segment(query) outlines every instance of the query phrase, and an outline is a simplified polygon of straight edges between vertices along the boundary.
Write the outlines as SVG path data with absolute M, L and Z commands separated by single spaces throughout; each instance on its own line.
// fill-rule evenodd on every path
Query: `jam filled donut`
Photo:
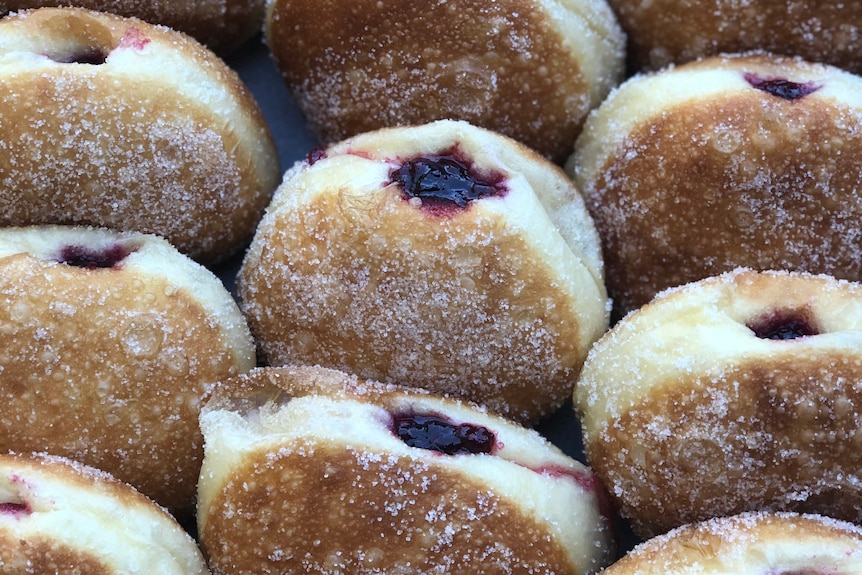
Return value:
M 45 8 L 0 19 L 0 174 L 0 226 L 44 224 L 80 224 L 151 233 L 165 237 L 182 252 L 204 263 L 214 263 L 236 252 L 250 237 L 281 175 L 271 135 L 253 98 L 234 72 L 208 50 L 184 35 L 137 20 L 70 8 Z
M 81 573 L 115 575 L 146 573 L 165 575 L 206 575 L 210 572 L 195 542 L 168 513 L 128 485 L 99 470 L 62 458 L 44 455 L 0 454 L 0 572 L 7 574 Z
M 602 238 L 608 290 L 620 315 L 648 302 L 659 291 L 744 266 L 759 269 L 784 269 L 827 274 L 854 281 L 862 279 L 860 214 L 862 202 L 862 79 L 834 68 L 764 55 L 750 55 L 706 60 L 630 80 L 600 107 L 581 135 L 567 167 L 581 190 Z
M 175 512 L 191 514 L 203 450 L 198 423 L 199 411 L 213 382 L 251 369 L 255 364 L 254 347 L 245 322 L 231 296 L 216 277 L 157 237 L 132 233 L 118 234 L 102 230 L 55 227 L 0 230 L 0 395 L 0 451 L 43 451 L 75 459 L 109 472 Z
M 624 37 L 606 0 L 574 0 L 562 3 L 545 0 L 524 0 L 421 2 L 398 0 L 358 3 L 329 0 L 318 1 L 276 0 L 268 4 L 264 27 L 267 42 L 288 87 L 312 128 L 325 144 L 378 128 L 425 123 L 440 119 L 460 119 L 510 136 L 560 163 L 568 154 L 586 116 L 621 79 L 624 71 Z
M 12 12 L 45 7 L 70 6 L 111 13 L 126 17 L 138 18 L 154 24 L 160 24 L 188 34 L 207 46 L 220 52 L 227 52 L 235 48 L 259 31 L 262 25 L 265 0 L 184 0 L 167 2 L 158 0 L 4 0 L 0 10 L 0 17 Z
M 604 571 L 602 575 L 690 575 L 694 573 L 727 574 L 737 575 L 742 573 L 816 575 L 862 573 L 862 529 L 853 524 L 815 515 L 747 513 L 731 517 L 718 518 L 686 526 L 643 543 Z
M 199 485 L 198 532 L 213 569 L 223 575 L 259 573 L 448 573 L 455 575 L 585 573 L 594 572 L 607 563 L 614 550 L 600 486 L 588 468 L 561 452 L 535 432 L 457 401 L 414 390 L 364 381 L 340 372 L 316 367 L 261 368 L 219 384 L 200 416 L 206 451 Z
M 598 237 L 580 196 L 561 170 L 537 154 L 507 138 L 462 122 L 440 121 L 419 127 L 380 129 L 315 152 L 288 172 L 255 236 L 238 276 L 238 295 L 262 356 L 269 365 L 300 363 L 342 369 L 363 377 L 465 397 L 518 420 L 538 420 L 567 401 L 589 346 L 608 328 L 608 314 Z
M 575 391 L 575 405 L 581 417 L 586 458 L 640 536 L 650 536 L 689 522 L 747 511 L 767 510 L 815 513 L 862 523 L 862 286 L 826 276 L 738 270 L 663 292 L 653 302 L 621 320 L 591 351 Z
M 609 0 L 628 38 L 628 49 L 636 67 L 656 69 L 675 63 L 688 62 L 705 56 L 761 50 L 834 65 L 855 73 L 862 73 L 862 3 L 839 0 L 761 0 L 743 3 L 727 0 Z

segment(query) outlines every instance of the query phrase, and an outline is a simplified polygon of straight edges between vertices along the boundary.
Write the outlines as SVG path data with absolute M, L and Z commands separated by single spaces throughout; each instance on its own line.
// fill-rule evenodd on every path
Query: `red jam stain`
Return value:
M 8 501 L 4 502 L 0 502 L 0 514 L 5 515 L 9 515 L 18 518 L 29 514 L 33 511 L 30 505 L 25 501 L 18 502 L 16 501 Z M 9 477 L 9 481 L 14 485 L 21 485 L 26 488 L 26 480 L 16 474 Z
M 445 417 L 429 414 L 404 413 L 393 416 L 392 421 L 392 432 L 409 446 L 438 452 L 446 455 L 465 454 L 489 454 L 494 451 L 496 444 L 496 433 L 482 426 L 466 423 L 455 423 Z
M 0 515 L 11 515 L 15 517 L 19 517 L 30 514 L 33 510 L 25 503 L 3 502 L 0 505 Z
M 794 311 L 777 310 L 745 325 L 760 339 L 779 340 L 789 340 L 818 335 L 820 331 L 812 323 L 804 312 Z
M 423 207 L 439 215 L 450 215 L 458 210 L 466 208 L 470 202 L 484 198 L 503 196 L 507 191 L 502 173 L 480 174 L 469 160 L 455 148 L 439 155 L 424 155 L 411 158 L 392 170 L 389 175 L 391 182 L 398 185 L 403 191 L 405 199 L 420 198 Z
M 133 27 L 127 29 L 124 35 L 121 39 L 118 45 L 118 48 L 129 48 L 137 50 L 143 50 L 151 41 L 140 29 Z
M 586 492 L 591 493 L 595 493 L 598 501 L 599 513 L 605 518 L 609 525 L 613 524 L 615 513 L 609 498 L 598 478 L 593 474 L 588 472 L 568 469 L 560 466 L 543 466 L 535 469 L 529 468 L 533 471 L 539 474 L 556 478 L 570 478 L 582 489 Z
M 744 76 L 745 80 L 754 88 L 768 93 L 774 96 L 790 101 L 798 100 L 818 90 L 823 86 L 813 82 L 797 83 L 784 78 L 765 78 L 761 77 L 756 74 L 748 72 Z
M 119 244 L 114 244 L 109 247 L 97 250 L 93 250 L 87 247 L 78 245 L 70 245 L 62 247 L 57 262 L 75 267 L 87 269 L 107 269 L 116 268 L 133 250 Z

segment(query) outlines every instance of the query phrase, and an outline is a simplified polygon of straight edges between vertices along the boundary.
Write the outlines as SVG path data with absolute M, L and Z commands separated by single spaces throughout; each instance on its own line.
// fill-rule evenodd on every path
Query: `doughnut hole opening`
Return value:
M 784 310 L 777 308 L 745 323 L 758 339 L 781 341 L 793 340 L 818 335 L 822 332 L 807 310 L 802 309 Z
M 46 57 L 55 62 L 65 64 L 103 65 L 112 51 L 116 48 L 118 43 L 114 38 L 112 31 L 93 18 L 86 14 L 62 14 L 46 20 L 43 24 L 45 31 L 43 36 L 50 44 L 43 47 L 42 52 Z
M 59 263 L 66 265 L 90 270 L 103 269 L 119 269 L 125 259 L 140 247 L 133 243 L 117 243 L 99 247 L 92 247 L 74 244 L 66 245 L 61 248 L 55 259 Z
M 443 416 L 431 413 L 404 412 L 392 415 L 391 432 L 407 445 L 411 447 L 428 450 L 447 455 L 468 454 L 490 454 L 495 451 L 497 442 L 495 432 L 483 426 L 469 423 L 457 423 Z

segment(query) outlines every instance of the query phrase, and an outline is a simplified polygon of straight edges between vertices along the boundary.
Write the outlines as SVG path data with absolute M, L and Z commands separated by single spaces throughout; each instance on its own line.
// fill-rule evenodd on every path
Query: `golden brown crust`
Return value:
M 198 522 L 202 542 L 216 573 L 249 574 L 272 570 L 281 572 L 310 571 L 321 573 L 392 573 L 404 570 L 417 573 L 582 573 L 595 571 L 607 561 L 610 552 L 608 526 L 598 514 L 598 500 L 589 470 L 555 449 L 534 433 L 460 403 L 412 390 L 361 380 L 336 371 L 309 367 L 262 368 L 222 383 L 201 416 L 208 450 L 200 484 Z M 496 437 L 494 453 L 450 455 L 409 446 L 396 437 L 390 420 L 397 414 L 431 414 L 452 421 L 484 426 Z
M 862 460 L 859 456 L 862 395 L 862 359 L 858 356 L 859 330 L 862 325 L 862 287 L 828 278 L 740 271 L 673 290 L 621 321 L 594 349 L 585 366 L 574 397 L 583 422 L 585 454 L 634 528 L 641 536 L 652 536 L 685 523 L 754 509 L 819 513 L 854 522 L 862 521 L 862 493 L 859 489 Z M 781 321 L 782 316 L 806 322 L 820 331 L 815 335 L 784 341 L 762 339 L 753 332 L 760 321 Z
M 92 574 L 137 573 L 143 568 L 156 572 L 175 575 L 202 575 L 209 572 L 195 542 L 166 511 L 128 485 L 101 471 L 64 458 L 42 454 L 3 453 L 0 458 L 0 570 L 3 574 L 82 573 Z
M 89 575 L 109 575 L 115 572 L 91 553 L 79 550 L 72 545 L 56 543 L 49 538 L 41 539 L 21 539 L 18 535 L 0 529 L 0 556 L 3 560 L 0 570 L 4 575 L 29 575 L 49 573 L 85 573 Z
M 321 140 L 327 143 L 386 126 L 408 125 L 449 118 L 460 119 L 509 135 L 559 162 L 568 154 L 585 116 L 621 78 L 623 39 L 605 3 L 592 3 L 583 9 L 587 17 L 556 5 L 553 10 L 534 0 L 506 0 L 493 3 L 466 0 L 444 3 L 418 3 L 407 0 L 389 0 L 368 4 L 279 0 L 270 4 L 265 26 L 267 42 L 297 102 Z M 578 42 L 591 47 L 585 52 L 572 48 L 567 29 L 578 29 Z M 606 65 L 597 70 L 591 69 L 595 61 Z
M 86 9 L 137 18 L 153 24 L 163 25 L 190 35 L 203 44 L 222 53 L 231 51 L 259 31 L 262 26 L 265 2 L 261 0 L 202 0 L 171 2 L 128 0 L 6 0 L 0 11 L 0 18 L 11 12 L 48 7 L 74 6 Z
M 645 542 L 603 572 L 607 575 L 681 575 L 695 573 L 854 573 L 862 566 L 862 532 L 857 526 L 822 516 L 789 514 L 748 513 L 735 516 L 720 518 L 686 526 Z
M 640 67 L 657 69 L 672 63 L 684 63 L 704 56 L 762 50 L 834 65 L 855 73 L 862 73 L 862 27 L 862 4 L 837 0 L 762 0 L 744 3 L 728 0 L 609 0 L 627 34 L 631 58 Z
M 211 505 L 203 541 L 220 542 L 213 568 L 216 572 L 236 574 L 260 573 L 264 567 L 324 573 L 390 573 L 405 570 L 429 574 L 445 567 L 447 573 L 484 575 L 493 573 L 520 572 L 572 573 L 566 552 L 549 537 L 541 536 L 545 528 L 500 496 L 490 493 L 475 479 L 446 474 L 424 463 L 364 457 L 362 453 L 339 449 L 328 450 L 325 445 L 307 445 L 314 457 L 304 456 L 301 446 L 285 447 L 286 455 L 261 453 L 247 459 Z M 273 487 L 282 484 L 298 486 L 286 493 L 273 493 Z
M 252 366 L 254 361 L 227 336 L 224 321 L 196 299 L 202 295 L 180 287 L 166 274 L 144 272 L 130 264 L 129 268 L 87 270 L 20 253 L 0 258 L 0 293 L 7 304 L 0 306 L 0 365 L 3 375 L 0 392 L 4 407 L 0 417 L 0 449 L 20 451 L 46 451 L 76 459 L 114 474 L 177 513 L 192 513 L 203 442 L 196 420 L 210 384 Z M 157 264 L 166 267 L 177 264 L 166 259 Z
M 861 80 L 832 69 L 808 67 L 792 62 L 758 57 L 706 61 L 630 82 L 621 92 L 639 91 L 638 83 L 650 82 L 650 92 L 665 93 L 664 106 L 639 119 L 626 134 L 590 133 L 588 140 L 606 142 L 588 181 L 578 180 L 602 238 L 608 288 L 619 316 L 648 302 L 658 291 L 744 266 L 759 269 L 785 269 L 828 274 L 852 280 L 862 279 L 862 260 L 858 247 L 858 214 L 862 206 L 857 191 L 862 185 L 862 104 L 851 91 L 862 89 Z M 801 99 L 785 100 L 749 86 L 743 77 L 750 71 L 762 78 L 782 77 L 820 88 Z M 712 82 L 721 84 L 703 95 L 688 95 L 688 86 Z M 622 105 L 607 114 L 624 119 L 630 107 Z M 587 158 L 575 154 L 575 168 Z
M 227 258 L 249 239 L 280 176 L 274 145 L 260 110 L 236 74 L 214 55 L 186 36 L 136 20 L 82 10 L 46 8 L 7 18 L 0 23 L 0 55 L 6 56 L 0 70 L 0 120 L 4 127 L 0 140 L 4 153 L 0 158 L 1 225 L 85 224 L 157 234 L 168 239 L 183 252 L 207 264 Z M 61 63 L 71 58 L 92 55 L 106 58 L 102 64 Z
M 355 373 L 360 376 L 466 398 L 521 421 L 536 421 L 565 403 L 589 345 L 608 327 L 596 236 L 577 193 L 559 169 L 535 155 L 510 155 L 512 142 L 464 123 L 442 122 L 421 127 L 385 130 L 355 138 L 328 149 L 327 158 L 312 165 L 300 165 L 287 176 L 255 237 L 238 278 L 238 292 L 262 356 L 271 366 L 292 363 L 318 364 Z M 511 189 L 504 197 L 479 200 L 449 216 L 436 216 L 404 199 L 396 184 L 389 183 L 389 171 L 406 161 L 422 155 L 443 153 L 455 148 L 480 170 L 504 174 Z M 584 225 L 565 237 L 554 228 L 552 211 L 558 210 Z M 546 176 L 525 182 L 524 175 L 534 170 Z M 401 141 L 406 142 L 402 152 L 391 153 Z M 424 146 L 415 152 L 415 139 Z

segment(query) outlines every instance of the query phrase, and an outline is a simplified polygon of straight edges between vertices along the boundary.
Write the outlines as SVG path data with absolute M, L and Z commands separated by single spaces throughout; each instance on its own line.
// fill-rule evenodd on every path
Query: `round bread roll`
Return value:
M 258 107 L 237 75 L 212 53 L 184 35 L 137 20 L 71 8 L 46 8 L 12 15 L 0 21 L 0 211 L 0 225 L 81 224 L 160 235 L 192 258 L 210 265 L 236 252 L 249 240 L 281 175 L 273 141 Z
M 583 194 L 601 236 L 607 272 L 607 286 L 619 316 L 648 302 L 659 291 L 744 266 L 759 269 L 783 269 L 828 274 L 855 281 L 862 278 L 862 229 L 859 225 L 862 197 L 862 79 L 834 68 L 760 54 L 715 58 L 632 79 L 607 100 L 590 119 L 566 168 Z
M 497 412 L 527 422 L 552 413 L 570 398 L 576 376 L 590 345 L 608 328 L 608 313 L 598 236 L 577 191 L 561 169 L 515 141 L 463 122 L 441 121 L 421 126 L 385 129 L 356 137 L 311 154 L 287 173 L 258 229 L 238 276 L 238 295 L 264 361 L 272 365 L 301 363 L 341 369 L 367 378 L 450 394 L 485 404 Z
M 231 296 L 214 275 L 154 236 L 83 228 L 41 227 L 24 229 L 0 229 L 0 398 L 0 451 L 43 451 L 75 459 L 113 474 L 176 513 L 191 515 L 203 450 L 197 415 L 214 382 L 247 371 L 255 365 L 254 347 L 246 324 Z
M 231 51 L 260 31 L 262 25 L 265 0 L 182 0 L 169 2 L 157 0 L 5 0 L 0 7 L 0 18 L 11 12 L 47 7 L 73 6 L 116 14 L 121 16 L 138 18 L 154 24 L 160 24 L 188 34 L 209 47 L 220 52 Z
M 209 571 L 196 543 L 168 513 L 128 485 L 99 470 L 62 458 L 44 455 L 0 454 L 0 572 L 7 574 L 66 574 L 79 573 L 115 575 L 207 575 Z
M 623 319 L 593 347 L 573 395 L 582 425 L 585 455 L 636 533 L 646 538 L 686 523 L 748 511 L 768 510 L 816 513 L 862 523 L 862 409 L 862 286 L 826 276 L 738 270 L 663 292 L 653 302 Z
M 621 81 L 624 71 L 624 37 L 606 0 L 500 0 L 493 2 L 458 0 L 419 3 L 407 0 L 349 3 L 333 0 L 318 1 L 276 0 L 268 4 L 264 28 L 267 43 L 288 87 L 311 126 L 324 143 L 332 143 L 354 135 L 384 127 L 427 123 L 439 119 L 460 119 L 513 137 L 552 159 L 562 162 L 569 153 L 586 115 Z
M 213 570 L 223 575 L 262 573 L 419 573 L 482 574 L 593 573 L 612 558 L 613 540 L 600 486 L 588 468 L 560 451 L 535 432 L 467 404 L 421 392 L 360 380 L 341 372 L 315 367 L 260 368 L 219 385 L 201 415 L 206 451 L 199 484 L 198 531 Z
M 670 575 L 764 573 L 816 575 L 862 573 L 862 530 L 853 524 L 815 515 L 747 513 L 736 516 L 714 519 L 681 528 L 643 543 L 604 571 L 602 575 Z
M 608 0 L 627 35 L 629 52 L 636 67 L 658 69 L 673 63 L 683 63 L 707 56 L 756 50 L 762 50 L 834 65 L 856 73 L 862 72 L 862 3 L 842 0 L 763 0 L 742 2 L 732 0 Z

